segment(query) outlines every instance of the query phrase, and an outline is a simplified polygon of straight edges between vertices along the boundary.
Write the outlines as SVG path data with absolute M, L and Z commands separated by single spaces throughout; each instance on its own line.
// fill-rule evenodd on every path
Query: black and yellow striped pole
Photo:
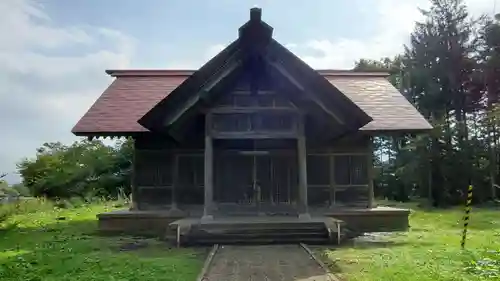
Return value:
M 469 184 L 467 198 L 465 206 L 465 213 L 464 218 L 463 231 L 461 244 L 461 248 L 464 249 L 465 247 L 466 238 L 467 234 L 467 230 L 469 222 L 471 208 L 472 198 L 472 194 L 473 186 Z

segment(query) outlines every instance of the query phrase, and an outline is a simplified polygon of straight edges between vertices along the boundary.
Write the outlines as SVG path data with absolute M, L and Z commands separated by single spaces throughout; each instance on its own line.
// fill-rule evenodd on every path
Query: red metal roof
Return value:
M 139 124 L 138 120 L 171 92 L 195 71 L 193 70 L 109 70 L 105 72 L 116 78 L 78 122 L 72 130 L 75 135 L 82 135 L 147 132 L 147 130 Z M 366 112 L 374 120 L 361 129 L 370 131 L 385 130 L 423 130 L 432 128 L 421 114 L 385 79 L 388 73 L 378 72 L 357 72 L 341 70 L 316 70 L 321 74 Z
M 121 76 L 114 80 L 112 83 L 103 93 L 72 129 L 72 132 L 78 135 L 89 135 L 95 133 L 116 133 L 141 132 L 148 131 L 137 122 L 137 121 L 188 77 L 188 75 L 172 75 L 170 76 Z

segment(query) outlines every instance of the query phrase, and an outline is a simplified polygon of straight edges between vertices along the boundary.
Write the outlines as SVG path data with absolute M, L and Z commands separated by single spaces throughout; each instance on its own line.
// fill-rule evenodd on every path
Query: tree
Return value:
M 66 198 L 74 196 L 116 196 L 120 187 L 130 190 L 130 170 L 132 141 L 119 142 L 113 147 L 107 146 L 99 141 L 84 141 L 76 142 L 69 146 L 58 143 L 45 143 L 37 151 L 36 159 L 25 159 L 18 164 L 18 168 L 23 180 L 23 184 L 36 196 L 46 196 L 52 198 Z
M 494 197 L 495 179 L 499 177 L 498 136 L 496 130 L 500 108 L 496 106 L 498 98 L 500 81 L 500 27 L 495 20 L 484 21 L 484 17 L 475 20 L 469 16 L 463 1 L 457 0 L 432 0 L 430 9 L 421 11 L 424 16 L 424 20 L 415 24 L 414 30 L 410 36 L 410 44 L 405 47 L 404 54 L 397 56 L 393 59 L 384 58 L 379 61 L 362 59 L 357 62 L 355 70 L 364 71 L 386 71 L 390 74 L 389 79 L 418 109 L 433 124 L 434 129 L 430 134 L 417 137 L 401 136 L 385 136 L 376 141 L 381 174 L 377 178 L 377 186 L 383 186 L 383 194 L 396 200 L 406 200 L 412 194 L 431 198 L 435 206 L 441 205 L 461 203 L 468 184 L 474 184 L 477 202 Z

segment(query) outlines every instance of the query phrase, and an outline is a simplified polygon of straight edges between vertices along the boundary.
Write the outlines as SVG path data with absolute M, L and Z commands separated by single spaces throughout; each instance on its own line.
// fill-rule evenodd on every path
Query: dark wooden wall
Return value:
M 140 209 L 166 209 L 171 205 L 174 195 L 176 202 L 180 205 L 202 205 L 204 196 L 203 187 L 204 183 L 203 179 L 204 175 L 203 149 L 199 149 L 199 144 L 197 140 L 188 141 L 180 145 L 163 136 L 148 134 L 135 138 L 134 184 L 135 194 Z
M 141 209 L 160 209 L 169 208 L 174 194 L 179 206 L 196 205 L 202 205 L 204 193 L 204 168 L 203 149 L 199 149 L 192 143 L 186 143 L 181 146 L 170 141 L 165 137 L 150 135 L 145 135 L 136 139 L 134 184 L 136 191 L 136 199 Z M 308 147 L 307 165 L 308 169 L 308 200 L 310 206 L 328 207 L 335 206 L 367 206 L 369 195 L 369 174 L 371 154 L 369 150 L 369 136 L 356 135 L 328 144 L 320 144 Z M 273 179 L 280 186 L 289 185 L 273 192 L 281 194 L 282 198 L 292 201 L 296 200 L 297 184 L 297 178 L 296 171 L 289 165 L 296 166 L 296 160 L 294 140 L 262 140 L 255 142 L 251 145 L 251 141 L 219 140 L 214 143 L 215 151 L 215 201 L 230 201 L 233 195 L 224 193 L 224 188 L 231 188 L 233 192 L 237 192 L 238 185 L 237 181 L 242 181 L 241 188 L 251 182 L 245 182 L 245 175 L 231 173 L 238 163 L 223 158 L 224 151 L 229 152 L 256 149 L 274 151 L 283 154 L 271 163 L 265 160 L 261 160 L 261 172 L 266 169 L 276 177 L 286 177 Z M 233 168 L 225 170 L 224 166 Z M 285 173 L 281 170 L 290 170 Z M 233 183 L 229 183 L 232 177 Z

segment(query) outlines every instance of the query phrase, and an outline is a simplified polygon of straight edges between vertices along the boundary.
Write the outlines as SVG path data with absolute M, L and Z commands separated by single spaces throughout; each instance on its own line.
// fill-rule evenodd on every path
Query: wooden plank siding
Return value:
M 161 141 L 158 136 L 154 142 L 150 137 L 147 142 L 140 140 L 136 142 L 134 170 L 134 197 L 140 209 L 168 209 L 174 199 L 181 208 L 187 208 L 191 205 L 204 205 L 204 149 L 198 149 L 175 147 L 165 139 Z M 348 206 L 367 207 L 369 202 L 370 166 L 371 153 L 369 149 L 369 139 L 365 136 L 353 136 L 327 145 L 307 148 L 308 202 L 309 206 L 325 207 Z M 282 196 L 275 199 L 287 203 L 296 204 L 298 188 L 297 164 L 291 164 L 294 168 L 291 174 L 288 168 L 281 167 L 286 162 L 287 166 L 297 158 L 294 141 L 267 140 L 252 147 L 267 151 L 279 158 L 268 163 L 272 178 L 280 187 L 274 192 Z M 221 179 L 230 171 L 220 171 L 222 156 L 228 153 L 234 155 L 241 154 L 245 149 L 237 149 L 241 144 L 232 148 L 234 140 L 220 140 L 214 144 L 214 155 L 216 162 L 214 168 L 214 199 L 216 204 L 220 201 L 228 201 L 232 195 L 224 195 L 220 185 L 228 180 Z M 225 167 L 239 165 L 236 163 L 226 163 Z M 258 163 L 264 163 L 263 158 L 275 159 L 262 156 Z M 263 195 L 268 199 L 274 195 Z M 235 177 L 236 181 L 244 178 Z

